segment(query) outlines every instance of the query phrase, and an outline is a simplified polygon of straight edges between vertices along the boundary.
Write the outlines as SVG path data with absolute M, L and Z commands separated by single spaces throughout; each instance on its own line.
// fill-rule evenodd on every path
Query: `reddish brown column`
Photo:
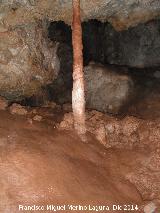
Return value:
M 86 129 L 85 124 L 85 102 L 84 83 L 83 63 L 83 56 L 82 49 L 83 51 L 82 36 L 82 31 L 80 13 L 80 0 L 72 0 L 73 12 L 72 34 L 73 54 L 73 81 L 72 100 L 72 104 L 74 119 L 74 125 L 75 129 L 82 139 L 84 140 L 85 138 Z

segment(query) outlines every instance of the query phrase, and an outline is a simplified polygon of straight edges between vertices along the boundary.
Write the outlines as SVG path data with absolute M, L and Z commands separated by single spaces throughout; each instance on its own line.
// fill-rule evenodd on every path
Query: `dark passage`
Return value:
M 94 66 L 95 75 L 98 69 L 99 63 L 112 70 L 115 70 L 118 74 L 127 75 L 130 80 L 132 81 L 133 87 L 128 86 L 129 93 L 123 94 L 124 90 L 122 85 L 117 89 L 122 91 L 123 96 L 125 94 L 128 100 L 122 101 L 122 106 L 117 111 L 117 106 L 121 100 L 117 100 L 110 97 L 111 107 L 109 103 L 107 110 L 100 106 L 105 104 L 105 99 L 104 99 L 104 103 L 96 104 L 88 104 L 88 102 L 93 102 L 96 100 L 87 100 L 87 106 L 97 109 L 100 111 L 104 111 L 115 114 L 124 113 L 128 113 L 135 114 L 141 110 L 141 115 L 144 107 L 140 105 L 149 105 L 157 110 L 153 110 L 157 116 L 159 106 L 156 101 L 160 100 L 159 92 L 160 90 L 159 86 L 160 72 L 158 71 L 159 65 L 159 53 L 158 46 L 160 42 L 159 21 L 155 21 L 144 24 L 141 24 L 136 27 L 131 28 L 125 31 L 119 32 L 115 31 L 113 27 L 108 23 L 102 23 L 96 20 L 90 20 L 90 21 L 82 23 L 83 35 L 83 51 L 84 65 L 89 67 L 89 71 L 93 68 L 88 64 L 93 61 L 98 66 Z M 59 76 L 49 88 L 50 93 L 56 102 L 62 104 L 67 102 L 71 102 L 72 78 L 72 52 L 71 31 L 71 27 L 62 22 L 52 22 L 48 29 L 48 37 L 54 42 L 59 42 L 58 55 L 60 59 L 61 68 Z M 97 92 L 91 93 L 90 96 L 98 94 L 100 98 L 95 101 L 98 102 L 103 102 L 102 98 L 104 98 L 108 99 L 110 94 L 114 96 L 122 94 L 115 91 L 114 86 L 108 86 L 109 94 L 105 96 L 108 93 L 103 94 L 106 88 L 103 87 L 101 88 L 102 92 L 99 92 L 99 87 Z M 116 76 L 117 83 L 124 84 L 120 82 Z M 92 83 L 93 81 L 93 77 L 91 77 Z
M 83 56 L 86 76 L 87 86 L 88 94 L 86 97 L 86 107 L 107 113 L 116 114 L 130 114 L 138 116 L 148 116 L 155 117 L 159 116 L 160 88 L 160 71 L 159 67 L 160 61 L 159 57 L 160 51 L 160 24 L 158 20 L 152 21 L 145 24 L 141 24 L 137 26 L 121 32 L 117 32 L 110 23 L 105 23 L 95 20 L 90 20 L 90 21 L 82 23 L 83 35 Z M 71 27 L 63 22 L 59 21 L 57 22 L 51 22 L 48 29 L 48 36 L 51 41 L 58 43 L 58 47 L 57 54 L 60 61 L 60 70 L 57 79 L 51 84 L 44 88 L 36 95 L 24 101 L 23 104 L 28 104 L 34 106 L 43 105 L 46 100 L 54 101 L 60 104 L 71 103 L 72 83 L 72 46 Z M 102 72 L 102 77 L 98 76 L 99 68 Z M 95 82 L 94 78 L 98 79 Z M 121 79 L 127 79 L 125 81 Z
M 82 23 L 83 35 L 83 44 L 84 48 L 83 50 L 84 60 L 84 64 L 87 65 L 91 61 L 99 62 L 103 64 L 112 64 L 125 66 L 139 68 L 149 68 L 158 67 L 160 64 L 159 53 L 160 55 L 160 21 L 158 20 L 151 21 L 144 24 L 140 24 L 137 26 L 124 31 L 118 32 L 113 28 L 111 24 L 107 22 L 103 23 L 99 21 L 95 20 L 90 20 Z M 51 22 L 48 31 L 48 35 L 51 40 L 59 42 L 71 46 L 71 27 L 61 21 L 57 22 Z
M 84 65 L 86 65 L 91 61 L 99 62 L 103 63 L 107 63 L 107 61 L 105 57 L 104 56 L 104 48 L 105 50 L 104 43 L 105 39 L 104 34 L 105 24 L 101 23 L 100 21 L 94 20 L 90 20 L 90 21 L 82 23 L 83 35 L 83 49 L 84 61 Z M 60 42 L 61 46 L 62 44 L 68 46 L 72 48 L 71 27 L 61 21 L 57 22 L 52 22 L 49 27 L 48 30 L 49 34 L 48 35 L 51 40 L 55 42 Z

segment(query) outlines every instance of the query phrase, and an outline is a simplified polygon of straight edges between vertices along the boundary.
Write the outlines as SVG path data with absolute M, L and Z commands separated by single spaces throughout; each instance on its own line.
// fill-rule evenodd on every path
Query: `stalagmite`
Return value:
M 72 100 L 72 104 L 74 119 L 74 125 L 75 129 L 82 140 L 86 140 L 85 133 L 86 135 L 85 118 L 85 103 L 84 84 L 83 61 L 82 50 L 83 49 L 82 38 L 81 18 L 80 17 L 80 0 L 74 0 L 72 1 L 73 9 L 73 15 L 72 34 L 73 54 L 73 81 Z

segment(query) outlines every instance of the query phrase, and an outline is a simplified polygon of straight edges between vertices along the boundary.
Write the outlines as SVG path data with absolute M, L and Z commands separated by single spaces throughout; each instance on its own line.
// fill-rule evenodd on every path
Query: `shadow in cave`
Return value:
M 107 112 L 111 114 L 116 114 L 120 116 L 124 116 L 128 114 L 140 117 L 155 117 L 160 116 L 158 108 L 159 108 L 160 96 L 159 97 L 160 86 L 159 88 L 160 78 L 155 77 L 158 67 L 140 68 L 133 67 L 129 64 L 135 64 L 136 57 L 131 50 L 123 50 L 124 41 L 129 42 L 127 37 L 131 38 L 131 42 L 134 44 L 138 40 L 140 35 L 136 32 L 135 28 L 132 28 L 127 31 L 117 32 L 114 29 L 109 23 L 102 23 L 96 20 L 90 20 L 90 21 L 82 23 L 83 35 L 83 54 L 84 66 L 88 66 L 93 60 L 95 64 L 100 64 L 115 69 L 120 74 L 129 76 L 134 83 L 134 91 L 131 99 L 120 107 L 119 113 L 113 113 L 110 111 Z M 30 105 L 35 106 L 43 105 L 45 100 L 54 101 L 60 104 L 71 103 L 72 83 L 73 83 L 72 76 L 72 66 L 73 62 L 72 53 L 72 34 L 71 27 L 62 21 L 51 22 L 48 28 L 48 36 L 51 41 L 58 43 L 58 47 L 57 54 L 60 61 L 60 71 L 57 78 L 53 83 L 44 88 L 36 95 L 23 101 L 23 105 L 27 103 Z M 127 59 L 124 57 L 124 53 L 129 55 Z

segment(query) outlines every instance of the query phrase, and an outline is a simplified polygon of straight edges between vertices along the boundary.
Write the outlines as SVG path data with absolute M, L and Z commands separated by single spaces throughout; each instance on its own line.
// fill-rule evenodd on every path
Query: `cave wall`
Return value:
M 90 61 L 92 60 L 100 62 L 104 64 L 113 64 L 139 68 L 153 67 L 160 66 L 160 57 L 159 59 L 160 51 L 160 19 L 156 19 L 158 20 L 153 20 L 148 22 L 144 24 L 139 24 L 135 27 L 131 27 L 127 30 L 125 30 L 118 32 L 114 29 L 112 25 L 107 22 L 105 23 L 98 22 L 97 20 L 92 20 L 88 22 L 85 22 L 82 24 L 83 28 L 84 52 L 85 60 Z
M 81 0 L 81 7 L 82 21 L 86 21 L 90 19 L 96 19 L 102 21 L 108 21 L 118 30 L 123 30 L 128 28 L 128 27 L 137 25 L 139 23 L 143 23 L 155 18 L 159 16 L 160 12 L 160 4 L 159 0 L 98 0 Z M 0 11 L 1 24 L 0 31 L 7 29 L 9 26 L 13 26 L 31 22 L 35 21 L 38 19 L 47 19 L 56 21 L 61 20 L 67 23 L 71 24 L 72 20 L 72 1 L 70 0 L 16 0 L 1 0 Z
M 154 20 L 144 24 L 140 24 L 136 26 L 120 32 L 115 31 L 115 29 L 110 25 L 105 25 L 104 27 L 104 31 L 102 36 L 103 44 L 104 52 L 103 50 L 104 58 L 105 62 L 112 64 L 123 65 L 140 68 L 153 67 L 160 66 L 160 56 L 159 58 L 160 52 L 160 20 Z
M 71 0 L 4 0 L 0 0 L 0 94 L 11 100 L 22 99 L 36 94 L 39 89 L 53 82 L 57 77 L 60 67 L 59 57 L 57 55 L 57 51 L 58 43 L 51 43 L 47 37 L 47 24 L 52 21 L 61 20 L 69 24 L 72 22 L 72 7 Z M 144 0 L 146 1 L 132 0 L 124 1 L 114 0 L 110 1 L 102 0 L 91 1 L 87 0 L 81 0 L 81 7 L 82 21 L 86 21 L 90 19 L 96 19 L 105 22 L 107 21 L 111 23 L 115 29 L 119 31 L 124 30 L 139 23 L 143 23 L 149 20 L 158 18 L 160 14 L 160 4 L 159 0 Z M 123 46 L 125 43 L 130 44 L 130 30 L 126 36 L 122 35 L 117 37 L 117 32 L 113 29 L 106 27 L 104 36 L 109 32 L 111 37 L 107 37 L 109 44 L 107 41 L 103 44 L 107 51 L 102 56 L 103 58 L 107 58 L 108 63 L 121 64 L 132 66 L 141 66 L 140 62 L 149 66 L 151 60 L 139 56 L 137 65 L 134 53 L 138 53 L 133 49 L 134 45 L 126 50 Z M 157 43 L 159 46 L 159 40 L 153 36 L 159 36 L 158 25 L 154 26 L 148 26 L 147 36 L 142 43 L 145 45 L 145 39 L 152 38 L 150 45 L 157 48 Z M 156 50 L 156 54 L 150 47 L 149 51 L 154 57 L 154 63 L 159 65 L 158 52 L 160 50 Z M 136 36 L 139 36 L 147 32 L 140 26 Z M 110 41 L 112 38 L 119 42 L 119 47 L 117 44 Z M 128 58 L 128 53 L 132 53 L 132 60 Z M 120 54 L 115 56 L 115 52 Z M 144 52 L 146 56 L 149 52 Z M 153 29 L 153 35 L 150 34 Z M 97 47 L 96 52 L 100 49 Z M 57 82 L 61 81 L 60 77 Z M 137 47 L 140 43 L 136 43 Z M 116 49 L 120 47 L 123 49 Z
M 86 107 L 98 110 L 102 112 L 107 112 L 115 114 L 125 113 L 130 105 L 141 100 L 151 92 L 155 84 L 156 79 L 154 79 L 158 72 L 160 63 L 159 55 L 160 51 L 160 33 L 159 28 L 160 24 L 160 20 L 157 19 L 144 24 L 140 24 L 125 31 L 117 32 L 109 22 L 103 23 L 96 20 L 92 20 L 82 23 L 83 33 L 83 42 L 84 68 L 86 84 Z M 72 84 L 72 55 L 71 32 L 71 27 L 63 22 L 52 22 L 49 26 L 49 38 L 54 42 L 59 42 L 57 53 L 60 63 L 60 70 L 57 79 L 55 79 L 53 83 L 49 85 L 48 89 L 53 100 L 60 104 L 71 102 Z M 123 75 L 124 80 L 120 80 Z M 100 70 L 103 72 L 99 75 Z M 109 66 L 109 64 L 113 64 L 113 66 Z
M 0 34 L 0 94 L 10 100 L 19 100 L 37 93 L 40 88 L 44 85 L 50 83 L 57 77 L 59 69 L 59 62 L 58 58 L 56 54 L 56 44 L 50 42 L 47 36 L 47 32 L 44 27 L 42 21 L 15 27 L 8 31 Z
M 155 67 L 160 66 L 160 60 L 159 56 L 160 52 L 160 19 L 156 19 L 148 22 L 144 24 L 139 24 L 135 27 L 131 27 L 127 30 L 117 32 L 110 23 L 107 22 L 103 23 L 99 21 L 95 20 L 91 20 L 82 23 L 83 35 L 83 44 L 84 64 L 87 65 L 91 61 L 99 62 L 103 64 L 111 64 L 120 65 L 138 68 L 142 68 Z M 49 36 L 51 40 L 59 42 L 65 44 L 64 49 L 68 47 L 72 48 L 71 39 L 71 27 L 67 25 L 63 22 L 51 22 L 49 29 Z M 63 57 L 66 57 L 64 53 Z

